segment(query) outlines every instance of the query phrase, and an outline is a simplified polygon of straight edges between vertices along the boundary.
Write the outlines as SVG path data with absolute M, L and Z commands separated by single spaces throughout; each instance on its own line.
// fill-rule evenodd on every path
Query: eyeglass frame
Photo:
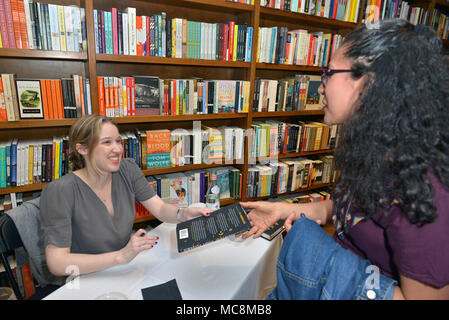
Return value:
M 354 70 L 350 69 L 333 69 L 325 68 L 321 70 L 321 81 L 323 85 L 323 87 L 326 87 L 328 80 L 331 76 L 337 73 L 353 72 L 352 71 Z

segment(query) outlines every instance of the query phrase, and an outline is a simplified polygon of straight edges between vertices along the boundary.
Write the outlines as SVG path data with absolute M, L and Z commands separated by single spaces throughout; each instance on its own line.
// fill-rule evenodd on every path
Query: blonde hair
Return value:
M 110 123 L 117 127 L 116 123 L 113 120 L 102 115 L 93 114 L 78 119 L 71 127 L 69 133 L 69 144 L 70 148 L 69 161 L 72 172 L 73 171 L 84 168 L 86 165 L 84 157 L 76 150 L 76 146 L 78 143 L 87 148 L 89 159 L 95 172 L 99 173 L 99 170 L 95 162 L 92 158 L 92 152 L 98 143 L 102 126 L 106 123 Z

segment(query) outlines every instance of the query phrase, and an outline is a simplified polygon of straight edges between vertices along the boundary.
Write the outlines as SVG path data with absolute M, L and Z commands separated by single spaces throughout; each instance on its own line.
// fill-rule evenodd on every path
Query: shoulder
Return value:
M 66 174 L 60 178 L 51 182 L 45 186 L 43 190 L 49 189 L 53 190 L 62 189 L 73 188 L 74 184 L 75 184 L 76 178 L 75 174 L 71 173 L 67 173 L 69 174 Z
M 123 158 L 120 162 L 120 171 L 128 171 L 133 170 L 131 171 L 139 170 L 140 172 L 140 169 L 133 158 Z

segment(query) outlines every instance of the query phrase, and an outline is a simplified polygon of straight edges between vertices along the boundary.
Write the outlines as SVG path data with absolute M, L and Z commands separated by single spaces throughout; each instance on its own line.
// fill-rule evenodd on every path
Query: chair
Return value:
M 17 299 L 19 300 L 23 300 L 23 297 L 19 289 L 17 281 L 16 281 L 7 258 L 7 254 L 13 250 L 24 246 L 21 238 L 14 222 L 11 217 L 7 214 L 2 214 L 0 217 L 0 249 L 1 261 L 3 264 L 12 287 Z M 36 292 L 28 300 L 39 300 L 43 298 L 61 286 L 51 284 L 41 288 L 36 288 Z
M 0 248 L 1 260 L 5 268 L 6 272 L 15 294 L 18 300 L 22 300 L 23 298 L 20 291 L 17 283 L 12 272 L 10 265 L 7 258 L 7 253 L 13 250 L 24 246 L 21 239 L 17 229 L 12 219 L 6 214 L 2 214 L 0 217 Z

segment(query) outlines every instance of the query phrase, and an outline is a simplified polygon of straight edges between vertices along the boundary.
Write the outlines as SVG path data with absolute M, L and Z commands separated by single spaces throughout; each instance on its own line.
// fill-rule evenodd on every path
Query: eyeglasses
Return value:
M 337 73 L 353 72 L 352 71 L 351 69 L 330 69 L 326 68 L 321 70 L 321 80 L 324 88 L 326 86 L 329 78 L 333 75 Z

